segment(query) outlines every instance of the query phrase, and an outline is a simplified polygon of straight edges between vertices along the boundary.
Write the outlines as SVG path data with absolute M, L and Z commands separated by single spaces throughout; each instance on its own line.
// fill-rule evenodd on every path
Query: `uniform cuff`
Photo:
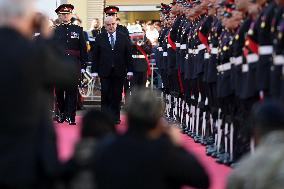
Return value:
M 128 71 L 127 76 L 133 76 L 133 72 L 129 72 Z
M 96 73 L 92 73 L 91 76 L 93 77 L 97 77 L 98 75 L 98 73 L 94 72 Z

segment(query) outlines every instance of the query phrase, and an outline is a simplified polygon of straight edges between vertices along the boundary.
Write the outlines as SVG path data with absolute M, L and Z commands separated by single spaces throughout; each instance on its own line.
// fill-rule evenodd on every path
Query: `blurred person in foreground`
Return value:
M 111 119 L 108 114 L 104 113 L 99 110 L 94 109 L 87 112 L 84 116 L 82 121 L 81 138 L 79 142 L 76 146 L 75 151 L 73 157 L 67 164 L 67 170 L 65 176 L 67 180 L 67 185 L 69 189 L 95 189 L 94 170 L 92 169 L 94 162 L 94 158 L 96 147 L 99 146 L 101 141 L 109 137 L 110 138 L 116 134 L 114 122 Z
M 105 26 L 106 32 L 103 32 L 97 36 L 96 41 L 94 48 L 93 54 L 94 62 L 92 66 L 93 77 L 100 77 L 101 85 L 101 108 L 103 112 L 107 112 L 111 114 L 118 125 L 120 122 L 120 103 L 122 99 L 122 94 L 123 84 L 126 77 L 129 79 L 133 76 L 132 67 L 132 63 L 131 48 L 130 43 L 128 37 L 121 32 L 117 30 L 116 18 L 111 16 L 105 17 Z
M 54 130 L 50 119 L 48 106 L 49 98 L 47 89 L 55 84 L 67 86 L 75 80 L 75 67 L 65 65 L 64 58 L 60 56 L 59 49 L 52 42 L 51 37 L 52 33 L 47 19 L 38 19 L 37 15 L 34 8 L 34 0 L 0 0 L 0 40 L 1 44 L 0 57 L 1 64 L 0 68 L 3 72 L 0 77 L 1 94 L 0 103 L 1 104 L 0 115 L 1 124 L 0 129 L 0 189 L 34 189 L 42 188 L 48 181 L 48 186 L 57 173 L 58 164 Z M 39 40 L 32 40 L 35 32 L 41 34 Z
M 184 185 L 200 188 L 209 188 L 209 179 L 207 174 L 203 168 L 194 156 L 184 150 L 181 145 L 179 130 L 173 127 L 168 127 L 163 117 L 163 104 L 161 99 L 157 98 L 158 94 L 146 89 L 136 89 L 128 99 L 126 106 L 126 110 L 128 126 L 128 130 L 124 135 L 119 136 L 103 145 L 97 150 L 94 170 L 96 174 L 96 181 L 99 189 L 152 189 L 158 189 L 179 188 Z
M 284 109 L 282 104 L 278 102 L 274 101 L 267 101 L 262 103 L 258 104 L 253 108 L 252 115 L 252 123 L 255 141 L 257 146 L 255 151 L 252 155 L 248 155 L 241 160 L 238 167 L 234 170 L 229 178 L 227 189 L 282 189 L 284 185 L 284 115 Z

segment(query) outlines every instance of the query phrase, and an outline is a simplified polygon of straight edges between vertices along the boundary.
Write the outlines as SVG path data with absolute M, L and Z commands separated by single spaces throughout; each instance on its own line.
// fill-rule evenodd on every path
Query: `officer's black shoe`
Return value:
M 69 118 L 69 122 L 68 120 L 69 125 L 76 125 L 75 118 Z
M 55 120 L 59 123 L 63 123 L 65 119 L 65 117 L 63 113 L 59 113 L 56 117 L 57 119 Z

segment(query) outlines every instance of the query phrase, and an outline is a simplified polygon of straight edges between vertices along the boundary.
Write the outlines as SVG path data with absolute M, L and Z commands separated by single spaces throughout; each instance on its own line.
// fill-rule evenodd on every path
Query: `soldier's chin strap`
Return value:
M 136 44 L 137 49 L 144 55 L 148 66 L 147 67 L 147 76 L 150 77 L 151 75 L 150 61 L 147 54 L 143 48 L 141 46 L 137 45 Z

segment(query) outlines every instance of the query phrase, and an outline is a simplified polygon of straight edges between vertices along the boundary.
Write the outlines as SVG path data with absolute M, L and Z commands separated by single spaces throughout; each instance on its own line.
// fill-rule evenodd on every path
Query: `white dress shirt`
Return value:
M 113 34 L 112 32 L 112 35 L 114 39 L 114 45 L 116 41 L 116 32 L 114 32 Z M 111 43 L 111 39 L 110 35 L 111 35 L 109 32 L 108 35 L 110 45 Z

